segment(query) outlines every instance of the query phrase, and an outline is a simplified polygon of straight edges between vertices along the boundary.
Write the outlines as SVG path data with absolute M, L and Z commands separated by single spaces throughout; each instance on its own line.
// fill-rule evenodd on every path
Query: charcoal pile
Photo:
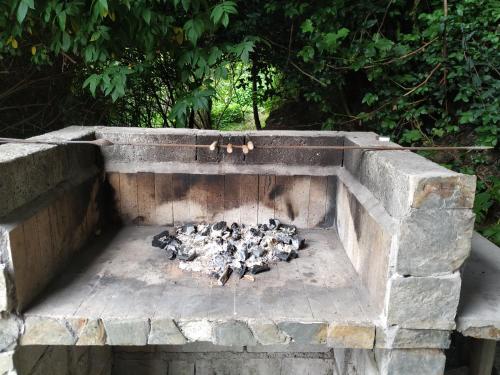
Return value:
M 283 224 L 278 219 L 270 219 L 268 224 L 262 224 L 255 226 L 234 223 L 229 226 L 224 220 L 213 224 L 188 224 L 175 228 L 175 233 L 164 231 L 153 237 L 152 246 L 164 249 L 169 260 L 178 259 L 180 269 L 195 272 L 201 272 L 216 278 L 220 285 L 224 285 L 233 274 L 240 278 L 244 277 L 249 278 L 253 275 L 270 270 L 272 264 L 281 261 L 288 262 L 298 257 L 298 251 L 304 247 L 305 240 L 299 236 L 296 226 Z

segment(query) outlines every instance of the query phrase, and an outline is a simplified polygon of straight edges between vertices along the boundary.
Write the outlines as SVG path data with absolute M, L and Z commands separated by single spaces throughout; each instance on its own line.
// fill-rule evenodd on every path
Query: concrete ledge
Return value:
M 424 330 L 405 329 L 395 325 L 394 326 L 384 327 L 377 327 L 376 332 L 376 336 L 375 347 L 383 349 L 405 349 L 428 348 L 447 349 L 450 344 L 450 331 L 444 330 L 432 330 L 434 329 Z
M 461 280 L 459 272 L 448 275 L 436 277 L 406 277 L 398 275 L 392 276 L 389 281 L 386 299 L 386 317 L 388 326 L 396 324 L 403 328 L 414 329 L 427 329 L 450 330 L 455 328 L 455 324 L 454 320 L 456 313 L 459 300 Z
M 91 320 L 74 318 L 52 317 L 52 318 L 30 315 L 25 317 L 23 330 L 19 345 L 82 345 L 91 346 L 114 345 L 127 346 L 204 344 L 212 344 L 223 347 L 274 347 L 286 349 L 287 345 L 331 348 L 335 347 L 370 348 L 374 346 L 375 329 L 373 325 L 343 322 L 320 323 L 289 321 L 265 322 L 240 320 L 213 321 L 207 320 L 194 320 L 154 319 L 152 326 L 149 319 L 129 318 L 115 319 Z M 266 332 L 270 326 L 274 327 L 272 334 L 279 339 L 270 338 Z
M 89 145 L 75 145 L 65 146 L 26 144 L 6 144 L 0 146 L 0 173 L 3 177 L 0 181 L 0 196 L 10 198 L 0 200 L 0 216 L 6 215 L 15 209 L 27 204 L 37 197 L 50 190 L 62 182 L 78 175 L 82 170 L 90 167 L 96 163 L 97 147 Z M 92 139 L 94 132 L 93 128 L 75 127 L 70 127 L 59 131 L 48 133 L 38 137 L 33 137 L 34 140 L 41 140 L 49 138 L 56 138 L 62 140 L 69 140 Z
M 475 232 L 472 239 L 472 249 L 471 256 L 466 262 L 463 273 L 463 284 L 459 308 L 457 316 L 457 330 L 464 335 L 480 339 L 496 340 L 500 340 L 500 248 L 479 234 Z
M 453 172 L 414 153 L 407 151 L 378 151 L 346 150 L 344 154 L 344 167 L 348 170 L 378 198 L 393 217 L 400 217 L 406 215 L 411 208 L 425 209 L 440 208 L 454 209 L 459 208 L 472 208 L 474 199 L 476 177 Z M 345 145 L 374 146 L 398 146 L 389 142 L 380 142 L 374 133 L 365 133 L 353 134 L 347 133 Z

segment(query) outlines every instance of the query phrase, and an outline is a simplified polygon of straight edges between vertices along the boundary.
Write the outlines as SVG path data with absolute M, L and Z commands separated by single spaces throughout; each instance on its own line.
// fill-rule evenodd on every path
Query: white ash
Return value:
M 269 270 L 269 266 L 279 261 L 290 261 L 298 256 L 297 251 L 303 247 L 304 241 L 298 234 L 295 226 L 285 225 L 274 219 L 270 219 L 268 224 L 253 226 L 239 225 L 235 223 L 228 227 L 227 223 L 223 221 L 212 224 L 187 224 L 176 228 L 174 233 L 163 232 L 153 237 L 152 245 L 166 250 L 169 259 L 178 259 L 179 268 L 187 271 L 200 272 L 218 278 L 222 286 L 228 279 L 227 270 L 241 278 L 247 273 L 255 274 Z

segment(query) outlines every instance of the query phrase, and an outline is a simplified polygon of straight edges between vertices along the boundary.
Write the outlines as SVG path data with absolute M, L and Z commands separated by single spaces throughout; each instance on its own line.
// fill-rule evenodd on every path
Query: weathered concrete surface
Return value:
M 397 224 L 367 189 L 357 182 L 349 172 L 342 171 L 338 176 L 338 183 L 336 205 L 336 226 L 339 237 L 353 265 L 370 294 L 372 301 L 381 312 L 383 308 L 387 286 L 387 281 L 390 276 L 391 249 L 395 240 L 394 229 Z
M 466 336 L 483 339 L 487 339 L 500 340 L 500 248 L 495 245 L 477 233 L 474 233 L 472 241 L 472 251 L 471 256 L 466 262 L 463 274 L 463 284 L 457 318 L 457 330 Z
M 6 313 L 0 314 L 0 352 L 5 351 L 14 350 L 17 345 L 18 340 L 22 326 L 22 322 L 14 315 L 10 315 Z
M 444 330 L 426 329 L 428 330 L 419 330 L 407 329 L 394 325 L 395 326 L 383 327 L 377 327 L 376 331 L 375 348 L 392 349 L 432 348 L 443 349 L 449 348 L 450 343 L 450 331 Z
M 36 297 L 56 274 L 60 267 L 87 242 L 88 238 L 94 235 L 100 215 L 98 200 L 101 186 L 95 168 L 69 182 L 62 183 L 50 191 L 36 198 L 28 205 L 15 210 L 0 220 L 0 258 L 5 262 L 3 282 L 0 282 L 0 295 L 4 301 L 5 309 L 20 311 Z
M 162 347 L 154 349 L 147 347 L 138 347 L 133 349 L 120 347 L 114 347 L 113 374 L 120 375 L 153 374 L 166 374 L 211 375 L 215 374 L 236 375 L 267 375 L 286 374 L 337 375 L 332 352 L 311 353 L 295 352 L 276 353 L 234 352 L 229 348 L 225 351 L 200 352 L 173 352 Z
M 83 171 L 96 163 L 97 147 L 88 145 L 71 146 L 13 144 L 0 145 L 0 174 L 2 178 L 0 182 L 0 196 L 10 198 L 0 200 L 0 217 L 26 204 L 55 187 L 60 183 L 79 175 Z M 94 133 L 93 128 L 77 127 L 70 127 L 59 131 L 48 133 L 38 137 L 33 137 L 34 140 L 41 140 L 54 137 L 60 140 L 79 140 L 92 138 Z
M 333 230 L 314 229 L 300 231 L 308 241 L 308 247 L 302 250 L 299 258 L 293 262 L 283 262 L 273 265 L 275 271 L 257 275 L 254 283 L 232 277 L 224 288 L 217 286 L 214 280 L 206 276 L 184 272 L 151 246 L 150 238 L 166 228 L 160 227 L 133 227 L 124 228 L 108 237 L 104 234 L 95 242 L 95 246 L 84 251 L 36 304 L 24 313 L 27 324 L 20 344 L 101 345 L 108 344 L 131 345 L 160 344 L 169 345 L 187 342 L 210 342 L 225 345 L 246 346 L 290 344 L 373 347 L 375 313 L 368 296 Z M 141 257 L 137 257 L 137 249 L 141 249 Z
M 464 175 L 451 171 L 414 153 L 405 151 L 379 151 L 345 150 L 344 155 L 344 166 L 379 199 L 390 214 L 395 217 L 405 216 L 411 208 L 429 209 L 436 208 L 473 208 L 476 176 Z M 375 133 L 346 133 L 345 145 L 376 146 L 398 146 L 392 143 L 377 141 Z
M 454 272 L 460 268 L 470 252 L 470 245 L 473 229 L 475 215 L 468 209 L 411 209 L 408 214 L 400 222 L 397 244 L 398 250 L 395 272 L 404 275 L 420 276 L 443 275 Z
M 375 360 L 375 355 L 372 350 L 356 349 L 342 349 L 334 349 L 336 368 L 339 375 L 380 375 Z
M 445 355 L 441 350 L 435 349 L 396 349 L 392 350 L 376 349 L 375 352 L 376 361 L 379 369 L 380 375 L 420 375 L 424 374 L 429 375 L 442 375 L 445 367 Z
M 112 355 L 110 347 L 76 347 L 54 346 L 27 346 L 17 349 L 14 358 L 14 364 L 18 375 L 66 375 L 70 374 L 79 375 L 111 375 Z
M 6 265 L 2 263 L 0 263 L 0 312 L 7 311 L 9 308 L 9 296 L 10 292 L 9 291 L 10 287 L 7 274 Z M 4 246 L 2 244 L 1 245 L 2 241 L 0 238 L 0 246 Z
M 157 129 L 115 128 L 97 127 L 95 133 L 97 138 L 103 138 L 118 143 L 161 144 L 189 144 L 210 145 L 213 141 L 217 141 L 221 144 L 243 145 L 251 139 L 256 147 L 255 151 L 251 151 L 246 155 L 242 153 L 241 149 L 234 149 L 233 154 L 228 154 L 224 148 L 211 151 L 206 148 L 149 146 L 145 145 L 138 146 L 122 145 L 118 144 L 101 148 L 105 164 L 125 163 L 132 162 L 138 163 L 145 162 L 166 163 L 173 162 L 234 164 L 238 165 L 255 164 L 326 166 L 342 165 L 342 150 L 320 149 L 279 149 L 279 145 L 309 145 L 313 146 L 342 145 L 343 141 L 342 133 L 332 132 L 303 131 L 299 132 L 290 131 L 282 132 L 278 131 L 240 132 L 223 132 L 204 130 L 180 129 Z M 258 149 L 259 146 L 272 147 Z
M 396 324 L 403 328 L 414 329 L 430 329 L 449 330 L 455 327 L 455 317 L 459 300 L 461 280 L 459 272 L 448 275 L 436 277 L 404 277 L 397 275 L 392 276 L 389 282 L 388 296 L 386 300 L 387 323 L 390 325 Z
M 5 352 L 0 352 L 0 375 L 15 375 L 14 362 L 14 351 L 9 351 Z

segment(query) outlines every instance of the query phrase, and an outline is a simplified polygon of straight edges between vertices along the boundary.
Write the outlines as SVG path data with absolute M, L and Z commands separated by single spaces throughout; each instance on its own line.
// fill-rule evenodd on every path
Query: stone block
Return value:
M 274 358 L 257 358 L 253 359 L 248 359 L 243 362 L 243 366 L 240 373 L 242 375 L 272 375 L 281 374 L 281 360 Z
M 353 150 L 345 152 L 344 166 L 360 180 L 383 204 L 391 215 L 395 217 L 404 216 L 410 208 L 472 208 L 474 200 L 475 186 L 475 176 L 464 175 L 449 170 L 415 153 L 404 151 L 375 151 Z M 398 146 L 392 143 L 377 141 L 375 134 L 362 134 L 356 135 L 348 134 L 345 141 L 345 145 L 376 146 Z
M 273 321 L 261 320 L 253 320 L 248 323 L 250 328 L 259 344 L 264 345 L 274 345 L 287 344 L 292 339 L 288 335 L 281 331 L 278 327 Z
M 107 338 L 106 344 L 111 345 L 146 345 L 150 328 L 149 322 L 142 319 L 109 319 L 111 320 L 103 319 L 105 329 Z
M 114 127 L 112 128 L 98 128 L 95 133 L 97 138 L 103 138 L 115 143 L 136 144 L 139 145 L 122 145 L 118 144 L 102 147 L 101 152 L 105 163 L 125 163 L 148 162 L 162 163 L 167 162 L 195 162 L 196 156 L 196 149 L 193 147 L 174 147 L 160 146 L 157 144 L 196 144 L 196 133 L 188 129 L 156 129 L 124 128 Z M 146 144 L 152 144 L 150 147 Z
M 420 375 L 424 374 L 429 375 L 443 375 L 445 364 L 445 355 L 441 350 L 435 349 L 395 349 L 393 350 L 375 349 L 375 355 L 379 368 L 380 375 Z
M 404 277 L 397 275 L 392 276 L 388 285 L 388 294 L 386 310 L 386 314 L 387 324 L 391 325 L 396 324 L 403 328 L 416 329 L 428 329 L 449 330 L 455 327 L 455 317 L 459 300 L 461 280 L 459 271 L 449 275 L 433 277 Z
M 319 322 L 317 323 L 288 322 L 287 322 L 278 322 L 278 328 L 288 336 L 291 338 L 294 343 L 299 344 L 322 344 L 326 343 L 328 326 L 326 323 Z
M 74 337 L 70 323 L 66 319 L 48 318 L 43 318 L 35 316 L 26 316 L 24 324 L 24 331 L 21 337 L 20 342 L 21 345 L 38 345 L 42 342 L 48 345 L 74 345 L 76 341 L 76 337 Z
M 445 349 L 449 347 L 450 343 L 450 331 L 446 330 L 437 330 L 431 329 L 423 330 L 405 329 L 395 325 L 383 328 L 385 327 L 377 327 L 376 334 L 375 347 L 378 348 L 393 349 L 432 348 Z
M 151 331 L 149 335 L 148 342 L 149 345 L 182 345 L 188 342 L 177 326 L 175 322 L 171 319 L 151 319 Z
M 319 166 L 330 166 L 341 165 L 342 157 L 342 150 L 324 149 L 319 148 L 315 149 L 305 149 L 279 148 L 279 146 L 339 146 L 343 144 L 343 139 L 339 133 L 331 132 L 276 132 L 278 131 L 268 132 L 263 131 L 261 132 L 246 132 L 246 141 L 251 140 L 254 144 L 256 148 L 255 152 L 250 151 L 246 156 L 246 162 L 252 164 L 283 164 L 296 165 Z M 257 148 L 263 146 L 268 148 Z
M 349 174 L 345 173 L 339 175 L 336 204 L 337 208 L 337 217 L 336 224 L 339 237 L 348 256 L 372 298 L 372 300 L 378 309 L 382 310 L 385 297 L 387 280 L 389 276 L 390 251 L 395 238 L 393 231 L 395 224 L 383 208 L 373 203 L 377 201 L 371 193 L 362 186 Z
M 375 360 L 373 350 L 360 349 L 334 348 L 334 357 L 338 374 L 345 375 L 380 375 Z
M 195 374 L 195 370 L 194 363 L 185 361 L 171 361 L 168 365 L 168 375 L 193 375 Z
M 402 275 L 423 276 L 446 274 L 458 270 L 469 255 L 474 223 L 474 215 L 470 210 L 464 209 L 411 209 L 409 213 L 401 220 L 397 242 L 398 252 L 396 266 L 396 272 Z
M 225 149 L 220 147 L 216 147 L 216 149 L 212 151 L 208 148 L 196 148 L 196 161 L 199 163 L 218 163 L 222 161 L 225 153 Z M 223 141 L 221 133 L 217 131 L 209 130 L 199 130 L 196 134 L 196 144 L 201 145 L 209 145 L 215 141 L 220 145 Z M 236 152 L 241 152 L 240 150 L 236 150 Z
M 3 375 L 10 374 L 10 372 L 14 370 L 14 351 L 9 351 L 5 352 L 0 352 L 0 375 Z
M 77 333 L 77 340 L 76 345 L 105 345 L 107 341 L 107 337 L 105 328 L 103 323 L 101 319 L 88 319 L 90 320 L 85 320 L 79 325 Z
M 7 311 L 9 306 L 9 300 L 8 283 L 6 265 L 1 263 L 0 264 L 0 312 Z M 0 244 L 1 246 L 1 242 L 0 240 Z
M 375 336 L 375 328 L 372 326 L 357 326 L 350 324 L 331 324 L 328 328 L 328 335 L 327 342 L 329 347 L 334 347 L 358 349 L 369 349 L 373 348 Z
M 185 338 L 189 341 L 194 342 L 199 341 L 212 342 L 212 338 L 213 328 L 212 323 L 207 320 L 185 321 L 180 320 L 176 322 L 178 326 Z
M 257 343 L 254 337 L 247 324 L 243 322 L 239 321 L 230 321 L 221 323 L 215 325 L 214 332 L 215 340 L 215 344 L 219 345 L 230 346 L 237 346 L 256 345 Z
M 331 351 L 331 348 L 330 348 L 324 344 L 298 344 L 291 342 L 287 344 L 275 345 L 262 345 L 248 346 L 245 350 L 249 353 L 327 353 Z
M 20 334 L 21 327 L 21 323 L 17 317 L 13 315 L 4 315 L 0 317 L 0 352 L 4 351 L 13 350 L 17 346 L 17 342 Z
M 137 375 L 141 374 L 154 375 L 166 375 L 168 370 L 167 362 L 161 359 L 155 358 L 139 359 L 135 359 L 123 358 L 120 356 L 114 356 L 113 361 L 113 374 L 122 375 Z
M 215 345 L 209 342 L 203 342 L 200 341 L 196 342 L 189 342 L 185 344 L 181 345 L 162 345 L 157 348 L 159 352 L 170 353 L 215 353 L 232 352 L 230 353 L 239 352 L 243 352 L 243 346 L 227 346 Z
M 282 368 L 281 373 L 289 375 L 302 375 L 306 374 L 323 375 L 330 375 L 335 374 L 335 366 L 333 358 L 331 359 L 303 358 L 284 358 L 282 361 Z

